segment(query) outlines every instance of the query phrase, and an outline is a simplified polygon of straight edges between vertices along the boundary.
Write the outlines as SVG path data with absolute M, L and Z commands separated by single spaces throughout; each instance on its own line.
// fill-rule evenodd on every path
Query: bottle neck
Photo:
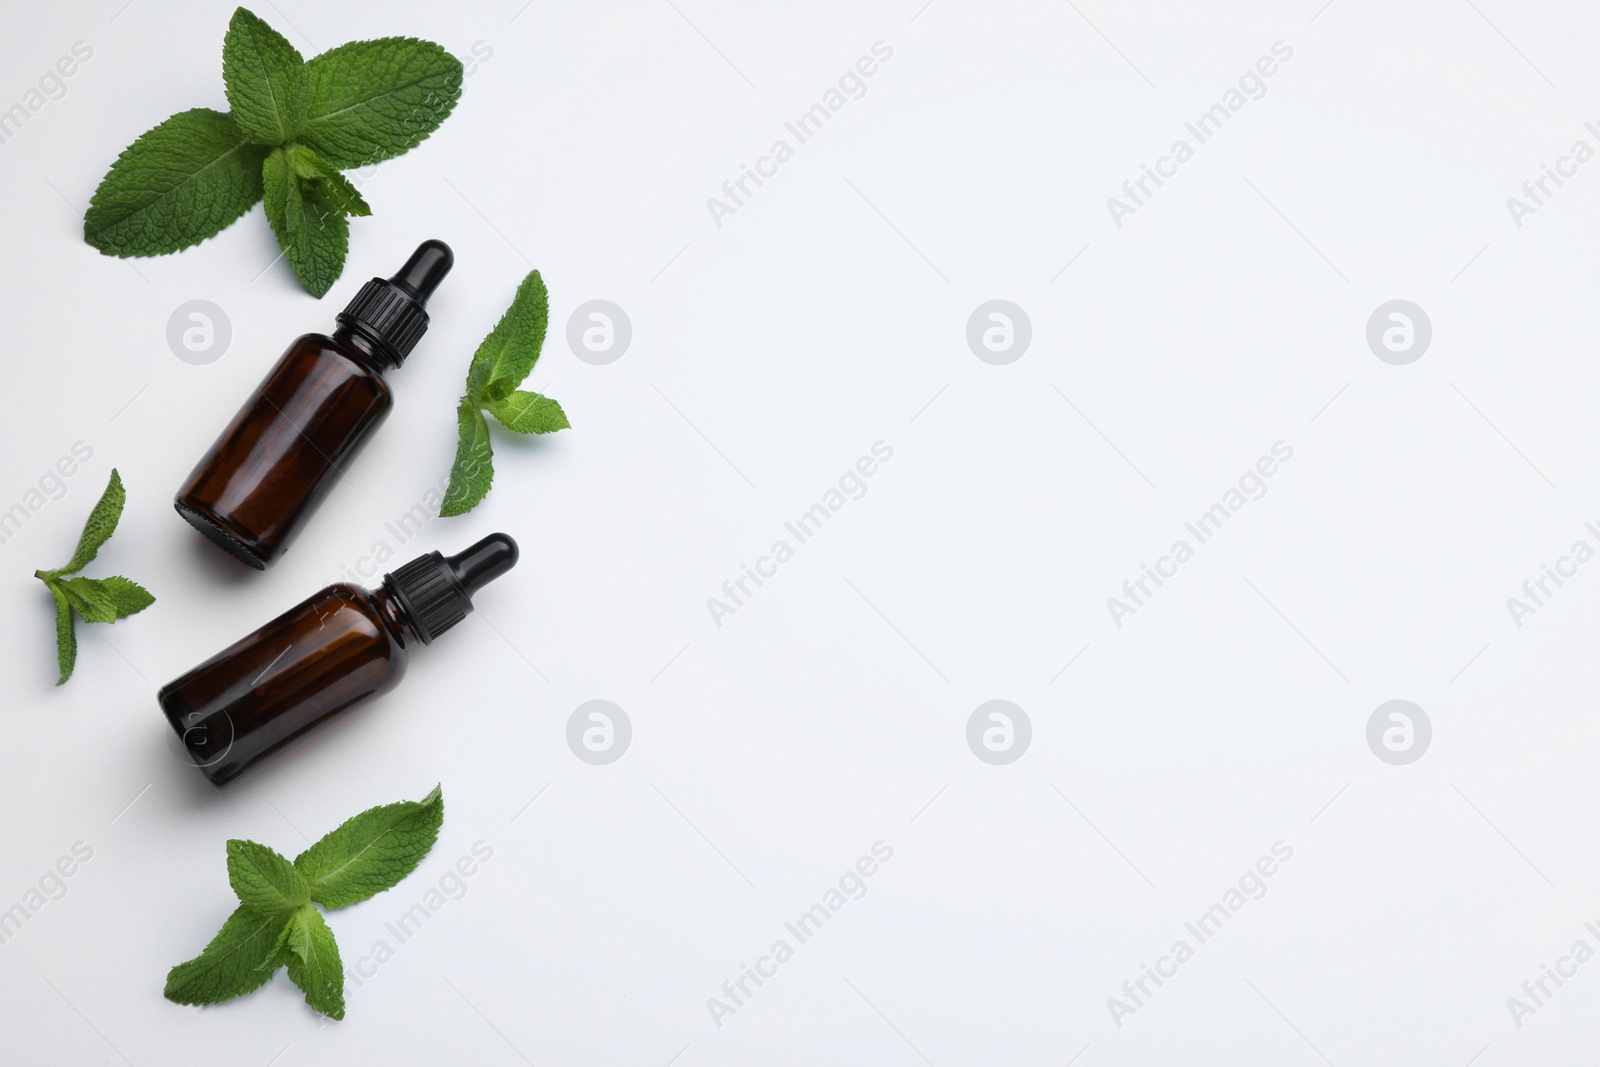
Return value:
M 399 365 L 399 361 L 392 358 L 383 347 L 372 341 L 368 335 L 361 331 L 341 324 L 332 335 L 333 340 L 361 362 L 381 375 L 386 370 Z
M 403 647 L 413 643 L 424 644 L 403 604 L 386 583 L 370 591 L 372 600 L 382 624 Z

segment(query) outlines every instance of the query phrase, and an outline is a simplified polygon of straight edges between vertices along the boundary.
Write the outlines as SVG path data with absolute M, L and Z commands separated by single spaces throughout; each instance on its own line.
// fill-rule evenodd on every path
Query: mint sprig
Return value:
M 467 513 L 485 498 L 493 481 L 493 457 L 485 411 L 517 434 L 544 434 L 571 426 L 558 402 L 541 394 L 517 389 L 538 361 L 548 326 L 548 294 L 537 269 L 523 279 L 510 307 L 475 352 L 467 373 L 466 392 L 458 406 L 458 448 L 440 515 L 449 516 Z
M 365 900 L 398 884 L 420 864 L 436 842 L 443 816 L 442 792 L 438 786 L 423 799 L 374 807 L 346 821 L 291 862 L 267 846 L 242 839 L 227 842 L 229 880 L 241 903 L 200 955 L 169 970 L 164 996 L 178 1003 L 199 1005 L 219 1003 L 256 990 L 284 966 L 313 1009 L 336 1020 L 345 1017 L 343 969 L 335 938 L 316 905 L 336 909 Z
M 73 673 L 76 655 L 75 617 L 80 616 L 88 623 L 111 622 L 140 612 L 154 602 L 154 597 L 138 583 L 121 576 L 99 579 L 78 576 L 70 577 L 93 561 L 99 550 L 113 534 L 120 519 L 126 496 L 118 471 L 113 469 L 106 489 L 92 510 L 70 560 L 61 568 L 33 572 L 50 591 L 55 602 L 59 675 L 56 685 L 64 684 Z
M 342 172 L 394 157 L 421 143 L 449 116 L 460 96 L 463 64 L 436 43 L 400 36 L 345 44 L 305 61 L 289 41 L 256 15 L 241 6 L 233 14 L 223 45 L 223 78 L 230 114 L 203 108 L 178 113 L 141 136 L 121 154 L 97 188 L 85 217 L 85 240 L 105 254 L 123 257 L 165 255 L 213 237 L 265 198 L 268 221 L 290 265 L 306 289 L 320 298 L 341 274 L 348 248 L 349 217 L 370 215 L 370 208 Z

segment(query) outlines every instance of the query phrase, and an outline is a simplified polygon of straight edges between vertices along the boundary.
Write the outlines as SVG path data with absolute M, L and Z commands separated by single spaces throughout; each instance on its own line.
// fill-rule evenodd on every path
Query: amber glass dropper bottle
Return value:
M 190 760 L 218 786 L 236 777 L 245 769 L 346 708 L 391 690 L 401 679 L 414 643 L 429 644 L 472 611 L 471 598 L 479 589 L 512 568 L 519 554 L 513 538 L 496 532 L 450 558 L 433 551 L 384 576 L 380 589 L 372 590 L 345 583 L 331 585 L 162 688 L 157 699 Z
M 174 499 L 177 512 L 221 547 L 259 570 L 278 559 L 335 482 L 344 476 L 344 468 L 390 410 L 394 399 L 383 372 L 401 365 L 428 327 L 427 300 L 454 264 L 451 249 L 439 240 L 425 241 L 392 279 L 371 279 L 339 315 L 333 335 L 307 334 L 295 340 L 192 472 Z

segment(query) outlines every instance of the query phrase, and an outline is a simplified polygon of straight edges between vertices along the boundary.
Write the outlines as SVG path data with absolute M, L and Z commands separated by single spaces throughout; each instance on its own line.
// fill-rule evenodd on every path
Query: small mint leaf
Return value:
M 80 570 L 95 558 L 99 549 L 114 533 L 125 504 L 126 494 L 117 469 L 113 468 L 108 484 L 87 519 L 72 557 L 66 565 L 56 570 L 43 573 L 51 577 L 74 573 Z
M 286 148 L 278 147 L 267 156 L 263 169 L 267 218 L 289 263 L 304 287 L 320 299 L 341 274 L 348 247 L 348 223 L 344 214 L 333 201 L 323 195 L 315 182 L 307 182 L 294 173 Z
M 110 600 L 115 609 L 115 618 L 119 619 L 138 613 L 153 604 L 155 599 L 145 588 L 130 579 L 120 576 L 114 576 L 99 580 L 99 584 Z
M 59 674 L 56 686 L 64 684 L 70 677 L 74 670 L 77 647 L 75 636 L 75 623 L 73 610 L 67 598 L 52 581 L 46 581 L 57 607 L 56 623 L 58 646 L 58 660 Z
M 117 159 L 96 190 L 85 216 L 85 240 L 104 254 L 119 256 L 154 256 L 178 251 L 218 234 L 263 198 L 262 163 L 268 149 L 251 143 L 230 116 L 204 107 L 178 113 L 139 137 Z
M 74 610 L 89 623 L 109 623 L 117 619 L 117 608 L 111 594 L 100 580 L 80 577 L 54 579 L 54 587 L 62 592 Z
M 487 494 L 493 481 L 493 458 L 487 422 L 477 404 L 465 396 L 458 407 L 458 447 L 445 496 L 440 509 L 440 516 L 455 516 L 471 511 Z
M 520 284 L 510 306 L 474 354 L 468 373 L 468 395 L 484 402 L 502 399 L 510 395 L 529 373 L 537 361 L 545 338 L 548 320 L 548 294 L 539 272 L 535 270 L 529 273 Z
M 338 211 L 348 216 L 366 217 L 372 214 L 370 207 L 353 184 L 339 172 L 333 170 L 331 173 L 313 180 L 320 197 Z
M 331 909 L 343 907 L 366 899 L 392 887 L 412 872 L 432 848 L 443 819 L 442 793 L 438 786 L 420 802 L 405 801 L 376 807 L 356 815 L 296 857 L 294 865 L 309 887 L 310 899 Z
M 233 14 L 223 45 L 223 77 L 233 119 L 247 138 L 260 145 L 279 145 L 293 138 L 304 124 L 311 93 L 310 79 L 300 54 L 288 40 L 252 12 L 240 6 Z
M 393 37 L 345 44 L 312 58 L 306 65 L 311 85 L 311 100 L 304 129 L 298 137 L 334 166 L 344 169 L 368 165 L 400 154 L 419 144 L 449 115 L 460 96 L 463 73 L 462 63 L 436 43 L 410 38 Z
M 303 145 L 294 145 L 289 147 L 289 164 L 294 173 L 304 181 L 316 183 L 318 190 L 344 214 L 358 216 L 370 216 L 371 210 L 354 185 L 336 168 L 322 159 L 311 149 Z
M 336 1020 L 342 1020 L 345 1014 L 343 969 L 335 938 L 320 912 L 312 904 L 305 904 L 294 911 L 286 924 L 274 949 L 274 957 L 287 965 L 289 977 L 304 993 L 307 1004 L 315 1010 Z
M 264 911 L 281 911 L 300 907 L 309 901 L 308 889 L 304 880 L 290 861 L 268 847 L 251 841 L 234 839 L 227 842 L 227 865 L 230 882 L 242 903 Z
M 569 428 L 570 424 L 559 403 L 538 393 L 518 390 L 501 400 L 492 401 L 485 405 L 486 410 L 509 429 L 522 434 L 541 434 Z
M 179 1003 L 196 1005 L 217 1003 L 254 991 L 269 980 L 279 964 L 274 951 L 289 917 L 289 912 L 264 912 L 241 904 L 198 957 L 173 967 L 169 972 L 164 992 L 165 998 Z

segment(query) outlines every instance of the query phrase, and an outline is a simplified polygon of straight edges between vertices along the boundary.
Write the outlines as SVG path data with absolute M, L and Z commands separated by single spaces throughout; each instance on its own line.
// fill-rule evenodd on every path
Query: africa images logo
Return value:
M 1270 55 L 1263 55 L 1240 75 L 1235 86 L 1227 89 L 1220 100 L 1183 125 L 1195 144 L 1182 137 L 1176 139 L 1165 154 L 1157 158 L 1154 165 L 1141 164 L 1139 176 L 1124 181 L 1121 191 L 1124 196 L 1108 196 L 1106 204 L 1111 220 L 1119 230 L 1127 217 L 1136 214 L 1167 181 L 1178 176 L 1180 166 L 1194 158 L 1198 146 L 1203 145 L 1220 133 L 1226 123 L 1252 100 L 1258 101 L 1268 93 L 1268 80 L 1295 55 L 1293 48 L 1281 39 L 1271 44 Z

